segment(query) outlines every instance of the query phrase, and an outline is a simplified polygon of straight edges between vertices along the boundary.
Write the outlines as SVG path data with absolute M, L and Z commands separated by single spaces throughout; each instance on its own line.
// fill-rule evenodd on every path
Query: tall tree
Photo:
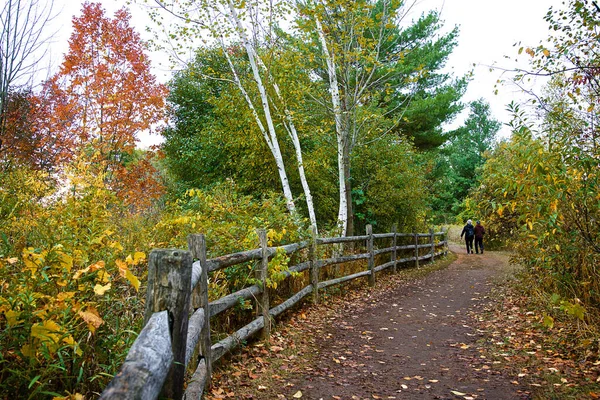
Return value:
M 499 122 L 491 117 L 489 106 L 482 98 L 470 104 L 470 112 L 463 127 L 454 132 L 455 136 L 444 150 L 449 162 L 449 174 L 451 181 L 454 204 L 453 211 L 458 212 L 457 207 L 464 199 L 472 188 L 476 186 L 480 171 L 480 167 L 484 164 L 487 152 L 493 149 L 495 137 L 501 126 Z
M 67 132 L 75 140 L 75 146 L 88 149 L 102 166 L 107 182 L 114 187 L 117 182 L 127 182 L 133 192 L 141 195 L 142 180 L 129 180 L 137 175 L 132 174 L 123 161 L 134 152 L 137 135 L 152 128 L 163 120 L 164 110 L 164 101 L 167 91 L 165 86 L 157 83 L 150 71 L 150 62 L 145 52 L 145 45 L 130 24 L 130 13 L 124 8 L 116 12 L 114 19 L 107 18 L 100 3 L 85 3 L 82 8 L 82 16 L 73 18 L 74 31 L 69 41 L 69 49 L 58 73 L 50 79 L 46 86 L 52 112 L 46 129 Z M 127 190 L 119 190 L 128 201 L 136 201 L 136 196 L 126 196 Z
M 292 113 L 287 108 L 278 84 L 270 72 L 270 64 L 264 61 L 258 46 L 264 45 L 269 53 L 272 49 L 273 29 L 279 18 L 283 18 L 286 2 L 282 1 L 271 2 L 267 5 L 259 0 L 238 2 L 233 0 L 193 2 L 187 0 L 176 5 L 156 0 L 159 6 L 184 23 L 182 27 L 176 28 L 178 34 L 183 40 L 188 39 L 190 34 L 197 34 L 206 41 L 207 32 L 211 41 L 217 42 L 230 68 L 231 74 L 229 80 L 237 86 L 253 116 L 256 123 L 274 159 L 284 195 L 291 213 L 296 215 L 296 209 L 281 149 L 275 120 L 279 113 L 279 120 L 291 140 L 295 150 L 296 164 L 302 185 L 311 224 L 317 226 L 312 196 L 305 173 L 301 145 Z M 249 87 L 241 80 L 240 73 L 231 57 L 229 52 L 232 47 L 239 44 L 245 51 L 253 80 L 253 87 Z M 258 99 L 251 97 L 252 91 L 256 92 Z
M 5 158 L 2 153 L 6 152 L 6 141 L 14 142 L 14 134 L 10 140 L 7 124 L 19 123 L 15 119 L 14 110 L 23 106 L 24 94 L 31 90 L 33 76 L 45 54 L 50 35 L 47 31 L 47 27 L 55 16 L 53 11 L 54 1 L 25 0 L 6 0 L 0 11 L 0 157 Z
M 433 11 L 406 28 L 401 28 L 407 12 L 415 4 L 397 0 L 332 1 L 297 1 L 298 9 L 296 21 L 301 41 L 308 50 L 308 68 L 313 79 L 315 106 L 326 106 L 334 120 L 337 142 L 339 197 L 338 223 L 344 234 L 351 234 L 353 230 L 352 173 L 351 161 L 354 149 L 373 140 L 369 132 L 369 125 L 374 116 L 387 119 L 387 126 L 379 135 L 397 134 L 415 139 L 416 144 L 422 144 L 416 138 L 441 136 L 441 124 L 450 119 L 462 108 L 459 101 L 466 86 L 466 80 L 451 81 L 448 75 L 439 73 L 456 42 L 456 29 L 444 36 L 438 36 L 439 15 Z M 433 145 L 438 146 L 445 141 L 435 138 Z M 364 112 L 370 108 L 384 111 L 376 113 Z M 327 90 L 328 100 L 322 93 Z M 379 130 L 382 124 L 375 124 Z

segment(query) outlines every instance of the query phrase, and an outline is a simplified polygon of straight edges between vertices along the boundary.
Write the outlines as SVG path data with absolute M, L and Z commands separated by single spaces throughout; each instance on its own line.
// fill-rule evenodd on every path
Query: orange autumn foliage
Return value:
M 156 177 L 156 171 L 147 159 L 135 160 L 134 153 L 137 135 L 143 132 L 150 131 L 163 121 L 165 100 L 167 92 L 166 86 L 158 83 L 150 70 L 150 62 L 145 52 L 146 48 L 140 37 L 130 25 L 130 13 L 124 8 L 116 12 L 113 19 L 107 18 L 104 10 L 99 3 L 84 3 L 81 17 L 73 17 L 74 31 L 69 41 L 69 50 L 58 73 L 49 80 L 45 87 L 50 112 L 46 121 L 46 128 L 64 137 L 72 138 L 74 147 L 85 151 L 98 163 L 99 173 L 104 175 L 107 186 L 116 192 L 127 204 L 141 208 L 164 193 L 162 185 Z

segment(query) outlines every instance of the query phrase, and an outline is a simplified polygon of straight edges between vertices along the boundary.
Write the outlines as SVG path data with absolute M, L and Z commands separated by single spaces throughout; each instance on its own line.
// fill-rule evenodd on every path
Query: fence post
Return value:
M 448 249 L 447 251 L 448 245 L 448 232 L 446 226 L 442 227 L 442 236 L 443 244 L 442 249 L 444 253 L 444 257 L 448 255 Z
M 366 233 L 368 237 L 368 243 L 367 243 L 369 255 L 368 263 L 368 267 L 370 272 L 369 279 L 369 286 L 374 286 L 376 281 L 375 273 L 374 268 L 374 259 L 373 244 L 373 240 L 372 225 L 368 224 L 366 227 Z
M 173 356 L 173 362 L 161 392 L 163 396 L 178 400 L 182 398 L 184 391 L 185 363 L 187 334 L 188 330 L 189 306 L 191 291 L 192 256 L 189 251 L 170 249 L 158 249 L 151 252 L 149 258 L 148 285 L 147 290 L 144 324 L 150 319 L 153 313 L 167 310 L 169 315 Z
M 397 271 L 397 248 L 396 250 L 397 244 L 397 225 L 395 222 L 392 226 L 393 240 L 393 244 L 392 259 L 393 263 L 392 272 L 395 274 Z
M 260 308 L 262 312 L 264 327 L 262 333 L 262 338 L 268 341 L 270 336 L 271 322 L 269 314 L 269 296 L 267 284 L 268 272 L 268 247 L 266 229 L 257 229 L 257 233 L 259 237 L 260 244 L 262 251 L 262 258 L 259 273 L 259 279 L 262 285 L 262 294 L 260 300 Z
M 204 358 L 206 367 L 206 386 L 208 389 L 211 385 L 212 365 L 211 347 L 210 316 L 210 307 L 208 299 L 208 275 L 207 256 L 205 236 L 201 234 L 188 235 L 188 246 L 194 258 L 199 260 L 201 267 L 201 273 L 199 282 L 193 292 L 197 294 L 197 298 L 199 302 L 199 306 L 203 308 L 204 312 L 204 323 L 201 332 L 200 345 L 202 357 Z
M 443 235 L 444 245 L 443 250 L 444 248 L 444 256 L 447 256 L 448 250 L 448 229 L 447 227 L 443 227 L 442 229 Z
M 318 298 L 319 268 L 317 264 L 317 228 L 314 224 L 311 228 L 312 235 L 309 249 L 310 267 L 310 281 L 313 286 L 312 295 L 312 300 L 313 304 L 318 304 Z
M 435 260 L 435 244 L 434 229 L 432 226 L 429 231 L 430 235 L 431 247 L 431 261 L 434 262 Z
M 419 248 L 418 250 L 419 243 L 419 239 L 418 234 L 416 228 L 413 228 L 414 243 L 415 249 L 414 248 L 415 260 L 415 267 L 418 268 L 419 266 Z

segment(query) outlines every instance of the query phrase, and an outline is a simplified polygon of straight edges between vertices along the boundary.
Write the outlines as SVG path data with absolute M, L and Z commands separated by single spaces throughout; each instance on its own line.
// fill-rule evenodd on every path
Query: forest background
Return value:
M 471 76 L 455 76 L 443 69 L 459 39 L 457 28 L 443 30 L 439 12 L 433 9 L 412 20 L 407 17 L 412 3 L 398 0 L 242 2 L 153 2 L 148 11 L 154 23 L 155 45 L 185 64 L 165 86 L 151 74 L 148 48 L 133 27 L 126 7 L 110 17 L 99 3 L 85 3 L 73 22 L 74 29 L 60 69 L 37 87 L 25 79 L 35 71 L 38 52 L 48 42 L 43 28 L 55 16 L 49 2 L 9 0 L 2 10 L 2 51 L 0 59 L 0 254 L 1 394 L 57 397 L 99 393 L 119 367 L 140 326 L 148 252 L 155 247 L 184 247 L 187 234 L 205 232 L 212 256 L 257 247 L 256 228 L 267 228 L 271 244 L 290 243 L 307 236 L 312 224 L 324 235 L 353 235 L 369 224 L 382 233 L 396 223 L 400 232 L 427 228 L 433 224 L 461 223 L 475 217 L 485 222 L 491 245 L 515 247 L 515 259 L 525 266 L 548 298 L 578 322 L 591 323 L 599 302 L 598 257 L 600 250 L 597 129 L 597 6 L 594 2 L 573 0 L 547 13 L 548 44 L 517 49 L 530 63 L 529 70 L 514 71 L 512 82 L 523 87 L 529 78 L 542 75 L 552 78 L 541 92 L 522 93 L 528 104 L 512 103 L 511 137 L 501 142 L 494 139 L 501 126 L 492 116 L 484 98 L 465 104 L 462 100 Z M 252 272 L 246 267 L 228 269 L 211 279 L 212 299 L 242 286 Z M 157 148 L 142 150 L 134 146 L 140 133 L 155 131 L 165 139 Z M 463 125 L 451 130 L 445 128 L 463 109 L 468 113 Z

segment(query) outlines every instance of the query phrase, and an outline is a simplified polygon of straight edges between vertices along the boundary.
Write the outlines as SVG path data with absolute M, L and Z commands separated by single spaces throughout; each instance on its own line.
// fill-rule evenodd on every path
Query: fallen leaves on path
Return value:
M 534 394 L 540 398 L 558 398 L 565 399 L 600 398 L 600 364 L 598 352 L 599 341 L 593 327 L 586 327 L 565 315 L 558 318 L 552 318 L 552 324 L 547 324 L 546 306 L 513 284 L 500 286 L 495 289 L 495 301 L 490 303 L 483 312 L 473 315 L 478 321 L 478 330 L 486 336 L 487 355 L 494 360 L 494 365 L 507 371 L 515 378 L 513 384 L 525 383 L 532 387 Z

